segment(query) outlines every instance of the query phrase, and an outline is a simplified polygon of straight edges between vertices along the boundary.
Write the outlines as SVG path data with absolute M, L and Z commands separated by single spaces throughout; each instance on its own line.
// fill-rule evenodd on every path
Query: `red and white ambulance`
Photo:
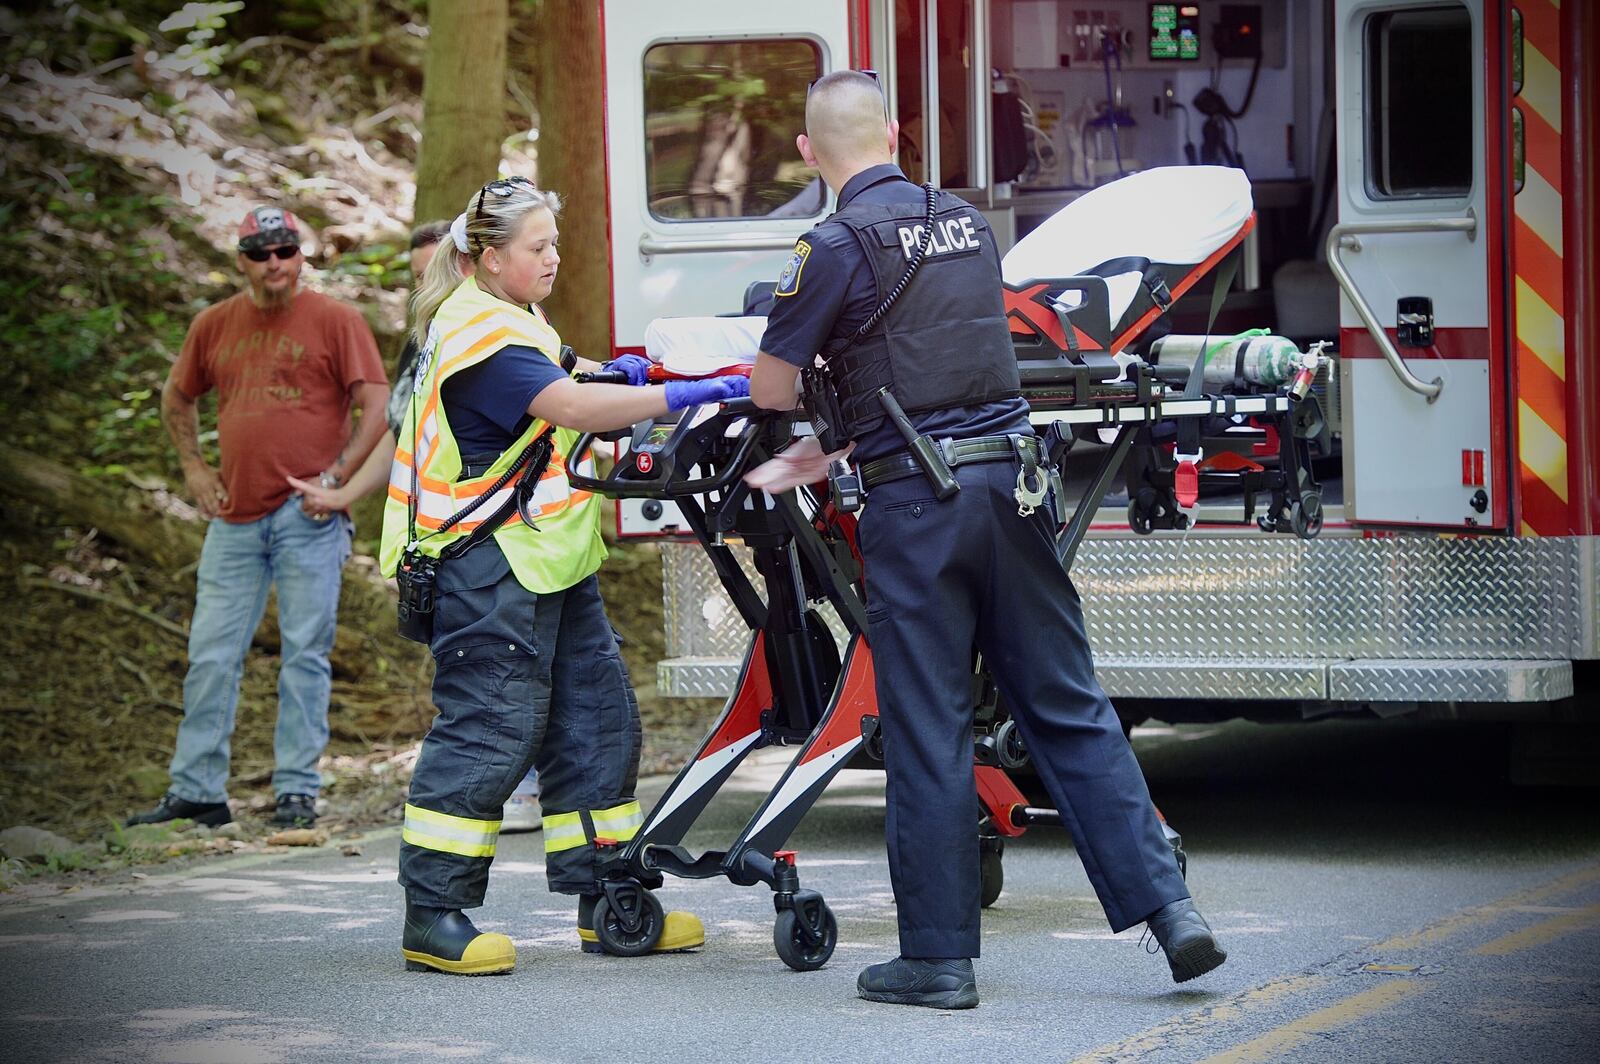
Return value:
M 1130 720 L 1293 719 L 1339 713 L 1532 720 L 1585 714 L 1600 683 L 1600 312 L 1596 170 L 1600 163 L 1600 9 L 1574 0 L 1305 0 L 1169 3 L 1140 0 L 674 0 L 603 0 L 614 350 L 639 351 L 652 318 L 738 312 L 750 285 L 776 278 L 797 238 L 832 210 L 831 196 L 795 153 L 808 81 L 842 67 L 875 70 L 901 128 L 900 161 L 913 180 L 930 180 L 976 203 L 1008 246 L 1091 187 L 1144 168 L 1200 163 L 1241 166 L 1250 178 L 1256 217 L 1234 291 L 1213 326 L 1204 290 L 1174 308 L 1180 331 L 1228 335 L 1256 326 L 1333 356 L 1316 389 L 1328 422 L 1317 460 L 1325 523 L 1316 539 L 1268 534 L 1241 522 L 1236 499 L 1202 499 L 1195 528 L 1137 536 L 1113 494 L 1075 560 L 1101 681 Z M 664 537 L 669 654 L 657 674 L 663 694 L 721 695 L 730 690 L 747 635 L 695 543 L 675 543 L 671 504 L 630 501 L 618 513 L 622 534 Z M 1182 201 L 1146 204 L 1154 218 L 1182 214 Z

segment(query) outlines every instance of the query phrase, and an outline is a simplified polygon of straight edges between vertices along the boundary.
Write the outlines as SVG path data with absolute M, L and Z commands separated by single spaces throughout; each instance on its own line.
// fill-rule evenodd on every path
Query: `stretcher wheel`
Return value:
M 660 940 L 665 921 L 663 907 L 651 892 L 640 886 L 617 891 L 617 900 L 624 908 L 622 912 L 613 906 L 611 897 L 603 896 L 595 906 L 594 915 L 595 932 L 601 946 L 606 952 L 616 956 L 635 957 L 649 953 Z
M 1004 882 L 1003 855 L 995 850 L 986 849 L 980 852 L 980 902 L 982 908 L 989 908 L 997 901 L 1003 890 Z
M 1000 723 L 995 732 L 996 754 L 1001 767 L 1007 769 L 1017 769 L 1026 765 L 1029 759 L 1027 748 L 1014 719 L 1009 719 Z
M 1147 500 L 1143 498 L 1146 492 L 1141 492 L 1130 501 L 1128 512 L 1128 520 L 1131 530 L 1140 535 L 1148 535 L 1152 533 L 1155 504 L 1153 499 Z
M 812 971 L 822 968 L 831 957 L 837 944 L 838 928 L 835 916 L 819 895 L 809 900 L 797 900 L 796 907 L 779 910 L 774 927 L 774 944 L 776 952 L 786 965 L 795 971 Z
M 1323 514 L 1319 493 L 1309 493 L 1291 505 L 1290 514 L 1291 527 L 1298 537 L 1307 540 L 1315 538 L 1320 532 L 1323 526 Z

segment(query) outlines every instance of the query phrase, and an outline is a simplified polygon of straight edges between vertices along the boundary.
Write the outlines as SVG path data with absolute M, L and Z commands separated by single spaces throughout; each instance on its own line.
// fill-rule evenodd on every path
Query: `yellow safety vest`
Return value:
M 491 496 L 485 494 L 547 424 L 537 418 L 483 475 L 461 480 L 462 458 L 441 399 L 442 386 L 452 375 L 487 360 L 508 344 L 533 347 L 558 360 L 561 338 L 539 310 L 517 307 L 481 290 L 469 277 L 445 300 L 433 317 L 421 357 L 424 375 L 413 396 L 399 438 L 385 505 L 380 563 L 384 575 L 393 576 L 410 538 L 408 512 L 414 483 L 417 494 L 415 523 L 419 551 L 436 558 L 449 544 L 473 531 L 509 498 L 524 470 Z M 573 490 L 568 481 L 566 457 L 579 432 L 558 427 L 553 435 L 554 449 L 528 509 L 535 513 L 535 529 L 516 511 L 493 533 L 520 584 L 536 594 L 552 593 L 571 587 L 598 570 L 607 553 L 600 532 L 600 500 L 588 492 Z M 481 497 L 481 503 L 465 518 L 441 534 L 438 529 L 453 515 Z M 587 455 L 575 469 L 592 477 L 593 460 Z

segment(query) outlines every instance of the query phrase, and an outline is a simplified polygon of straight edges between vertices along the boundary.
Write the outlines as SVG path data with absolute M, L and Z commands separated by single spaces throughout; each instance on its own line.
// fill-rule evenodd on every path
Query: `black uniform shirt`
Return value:
M 760 349 L 794 366 L 807 367 L 829 341 L 853 335 L 878 306 L 878 292 L 872 268 L 851 231 L 841 224 L 824 221 L 804 236 L 780 280 Z M 961 406 L 910 415 L 920 432 L 933 436 L 963 438 L 1027 431 L 1027 402 L 1019 398 L 968 406 Z M 839 196 L 839 210 L 854 202 L 877 205 L 924 204 L 923 189 L 906 179 L 896 164 L 882 164 L 863 171 L 847 181 Z M 853 458 L 862 462 L 905 449 L 904 439 L 888 421 L 859 440 Z

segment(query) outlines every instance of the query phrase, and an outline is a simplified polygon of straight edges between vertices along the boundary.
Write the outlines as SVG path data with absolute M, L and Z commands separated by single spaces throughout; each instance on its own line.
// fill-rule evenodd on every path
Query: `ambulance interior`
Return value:
M 1256 3 L 1030 0 L 895 0 L 889 62 L 895 107 L 901 121 L 899 161 L 913 181 L 936 173 L 940 186 L 964 193 L 982 208 L 1007 247 L 1089 189 L 1145 169 L 1192 164 L 1240 167 L 1247 173 L 1258 222 L 1241 250 L 1228 300 L 1208 328 L 1216 270 L 1180 300 L 1143 342 L 1165 332 L 1226 337 L 1260 327 L 1307 348 L 1319 341 L 1338 342 L 1338 288 L 1319 250 L 1334 211 L 1331 130 L 1332 77 L 1329 12 L 1323 0 L 1281 0 Z M 1323 371 L 1315 386 L 1329 425 L 1312 450 L 1327 519 L 1341 515 L 1337 373 Z M 1208 454 L 1224 449 L 1271 464 L 1269 442 L 1259 429 L 1220 427 L 1204 444 Z M 1068 455 L 1068 497 L 1090 478 L 1098 456 L 1092 436 Z M 1209 490 L 1202 501 L 1201 519 L 1239 520 L 1241 499 Z M 1140 225 L 1184 209 L 1183 203 L 1148 203 Z M 1116 521 L 1127 492 L 1119 483 L 1105 499 L 1105 519 Z M 923 115 L 934 108 L 941 117 L 931 138 Z M 988 51 L 988 77 L 971 58 Z M 988 108 L 973 106 L 987 90 Z
M 1433 465 L 1405 481 L 1365 475 L 1361 499 L 1380 489 L 1403 524 L 1480 525 L 1478 500 L 1468 508 L 1447 473 L 1453 447 L 1484 449 L 1476 435 L 1457 444 L 1452 433 L 1483 432 L 1492 383 L 1481 378 L 1454 384 L 1437 405 L 1407 391 L 1366 351 L 1379 401 L 1366 412 L 1353 403 L 1360 358 L 1340 359 L 1340 290 L 1324 249 L 1343 202 L 1359 199 L 1370 217 L 1461 215 L 1463 203 L 1482 203 L 1486 150 L 1474 114 L 1481 55 L 1475 51 L 1475 5 L 1457 0 L 1260 0 L 1256 2 L 1113 0 L 871 0 L 846 6 L 860 51 L 821 31 L 824 9 L 753 4 L 721 32 L 690 26 L 670 37 L 647 25 L 614 29 L 619 71 L 632 47 L 642 57 L 643 91 L 636 104 L 618 81 L 610 110 L 639 106 L 644 135 L 636 148 L 622 139 L 613 145 L 614 241 L 639 252 L 614 257 L 615 284 L 641 295 L 616 309 L 620 343 L 638 343 L 648 321 L 664 314 L 724 314 L 772 287 L 774 258 L 832 207 L 818 177 L 795 156 L 793 134 L 802 125 L 806 83 L 828 70 L 852 66 L 874 70 L 900 128 L 898 161 L 913 181 L 932 179 L 984 211 L 1004 253 L 1078 198 L 1125 175 L 1190 165 L 1236 167 L 1247 177 L 1255 224 L 1229 264 L 1217 264 L 1128 349 L 1142 355 L 1166 333 L 1190 337 L 1188 351 L 1256 329 L 1328 356 L 1313 385 L 1325 423 L 1312 448 L 1324 517 L 1333 526 L 1350 521 L 1356 499 L 1354 469 L 1389 462 L 1384 452 L 1418 431 L 1434 433 Z M 1471 238 L 1455 233 L 1418 246 L 1397 276 L 1395 255 L 1370 250 L 1358 257 L 1385 319 L 1394 297 L 1425 293 L 1463 317 L 1486 313 L 1465 254 Z M 1194 193 L 1150 198 L 1125 216 L 1129 228 L 1178 230 L 1195 215 Z M 1242 425 L 1207 440 L 1204 451 L 1272 461 L 1271 438 Z M 1239 499 L 1218 483 L 1201 499 L 1201 521 L 1241 521 Z M 1083 438 L 1068 457 L 1072 482 L 1085 482 L 1099 446 Z M 1213 285 L 1228 278 L 1227 300 L 1212 322 Z M 1335 76 L 1339 65 L 1356 73 L 1337 106 Z M 723 9 L 707 0 L 686 7 L 703 21 Z M 1106 500 L 1106 524 L 1127 493 L 1120 483 Z M 1410 344 L 1409 357 L 1440 358 L 1424 340 Z M 1361 500 L 1363 523 L 1392 520 Z M 1425 494 L 1434 516 L 1407 516 Z M 1336 26 L 1349 52 L 1335 57 Z M 636 221 L 630 200 L 636 186 L 642 197 Z M 1336 128 L 1361 142 L 1336 143 Z

